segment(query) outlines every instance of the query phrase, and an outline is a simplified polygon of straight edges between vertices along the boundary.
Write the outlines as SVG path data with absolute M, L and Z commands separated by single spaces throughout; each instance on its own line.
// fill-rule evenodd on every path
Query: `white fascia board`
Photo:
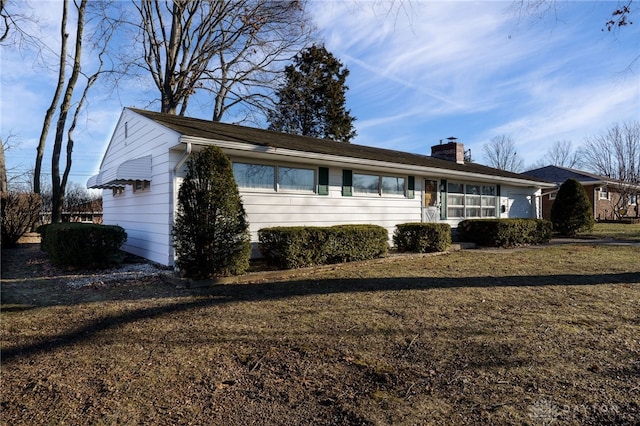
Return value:
M 242 155 L 248 157 L 259 157 L 264 154 L 278 155 L 288 157 L 290 161 L 305 162 L 313 161 L 318 164 L 332 166 L 339 164 L 348 164 L 361 167 L 366 166 L 385 171 L 398 174 L 400 169 L 403 173 L 411 173 L 432 176 L 447 179 L 457 179 L 491 183 L 503 183 L 518 186 L 546 188 L 552 188 L 557 184 L 532 181 L 525 178 L 521 179 L 487 175 L 460 171 L 390 162 L 308 152 L 265 146 L 256 145 L 248 143 L 223 141 L 195 137 L 183 136 L 180 142 L 203 146 L 210 145 L 216 145 L 228 154 Z

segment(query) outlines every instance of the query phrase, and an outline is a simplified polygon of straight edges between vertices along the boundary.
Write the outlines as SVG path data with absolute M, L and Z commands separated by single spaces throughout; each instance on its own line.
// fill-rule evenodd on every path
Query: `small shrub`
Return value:
M 80 267 L 92 269 L 106 267 L 118 262 L 120 254 L 120 248 L 127 238 L 126 232 L 119 226 L 76 223 L 63 223 L 61 224 L 51 224 L 39 227 L 38 231 L 41 235 L 41 247 L 50 257 L 53 264 L 60 267 Z
M 248 269 L 251 252 L 248 222 L 233 174 L 230 161 L 218 147 L 211 146 L 193 155 L 189 161 L 186 176 L 179 190 L 178 199 L 178 210 L 173 233 L 175 250 L 177 257 L 176 264 L 185 276 L 196 279 L 203 279 L 212 277 L 242 274 Z
M 1 225 L 1 243 L 3 247 L 15 247 L 22 236 L 33 227 L 38 219 L 42 201 L 40 195 L 33 193 L 25 193 L 10 191 L 2 194 L 0 201 L 1 209 L 0 215 Z
M 511 247 L 520 245 L 545 243 L 550 240 L 552 226 L 550 221 L 539 219 L 517 219 L 471 219 L 465 220 L 459 223 L 458 228 L 459 235 L 461 240 L 472 242 L 482 246 L 499 247 Z
M 450 225 L 441 223 L 407 223 L 397 225 L 393 237 L 394 244 L 399 251 L 404 252 L 416 252 L 420 253 L 445 251 L 451 245 L 451 229 Z
M 260 251 L 269 265 L 280 268 L 289 269 L 307 266 L 370 259 L 385 255 L 388 250 L 388 234 L 385 228 L 375 225 L 339 225 L 330 227 L 280 227 L 264 228 L 258 231 Z
M 594 225 L 593 211 L 584 187 L 576 179 L 567 179 L 560 187 L 551 208 L 551 213 L 550 218 L 553 225 L 553 230 L 561 235 L 568 236 L 573 236 L 580 232 L 591 231 Z
M 328 237 L 329 249 L 327 255 L 328 259 L 328 263 L 337 263 L 371 259 L 384 256 L 388 251 L 388 231 L 383 227 L 375 225 L 361 224 L 354 224 L 352 225 L 338 225 L 328 228 Z

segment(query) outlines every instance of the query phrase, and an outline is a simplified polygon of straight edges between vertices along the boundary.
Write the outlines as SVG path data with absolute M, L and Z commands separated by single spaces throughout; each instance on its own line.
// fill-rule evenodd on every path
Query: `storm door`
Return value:
M 438 222 L 440 218 L 440 206 L 438 202 L 438 180 L 424 180 L 423 217 L 423 222 Z

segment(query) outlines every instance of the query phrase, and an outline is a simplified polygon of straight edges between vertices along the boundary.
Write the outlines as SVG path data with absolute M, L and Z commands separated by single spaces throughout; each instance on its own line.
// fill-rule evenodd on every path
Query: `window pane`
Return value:
M 447 217 L 452 218 L 464 217 L 464 208 L 460 207 L 461 208 L 455 208 L 449 207 L 447 210 Z
M 259 188 L 274 189 L 274 185 L 275 171 L 273 166 L 241 163 L 233 163 L 233 173 L 238 186 L 241 188 Z
M 482 217 L 495 217 L 495 207 L 493 208 L 482 208 Z
M 315 183 L 315 178 L 314 171 L 310 169 L 293 168 L 285 167 L 278 167 L 278 179 L 279 189 L 284 190 L 289 190 L 314 191 Z
M 448 194 L 447 199 L 447 204 L 451 206 L 463 206 L 464 204 L 464 196 L 462 195 Z
M 472 206 L 480 206 L 481 204 L 481 198 L 480 196 L 468 195 L 466 198 L 466 204 Z
M 482 206 L 495 206 L 495 197 L 485 196 L 483 196 L 482 199 Z
M 480 195 L 480 186 L 478 185 L 466 185 L 466 194 L 479 195 Z
M 494 186 L 489 186 L 483 185 L 482 188 L 482 195 L 488 195 L 495 196 L 496 194 L 496 187 Z
M 400 195 L 404 195 L 405 185 L 405 178 L 401 177 L 390 177 L 382 176 L 382 193 L 385 194 Z
M 463 193 L 463 184 L 455 183 L 449 183 L 448 186 L 448 192 L 457 193 Z
M 471 208 L 468 207 L 466 210 L 466 217 L 480 217 L 480 209 L 479 207 L 475 207 Z
M 379 194 L 379 178 L 378 176 L 359 174 L 353 173 L 353 188 L 355 193 Z

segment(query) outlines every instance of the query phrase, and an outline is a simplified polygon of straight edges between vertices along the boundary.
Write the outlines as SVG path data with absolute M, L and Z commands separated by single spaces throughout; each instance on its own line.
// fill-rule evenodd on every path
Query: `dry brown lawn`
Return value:
M 379 260 L 245 278 L 237 283 L 198 289 L 179 288 L 156 279 L 70 289 L 65 284 L 65 274 L 49 267 L 41 252 L 25 246 L 3 257 L 1 424 L 145 424 L 288 425 L 292 424 L 407 425 L 568 424 L 573 425 L 640 424 L 640 247 L 582 244 L 515 250 L 471 250 L 431 256 L 400 256 Z

